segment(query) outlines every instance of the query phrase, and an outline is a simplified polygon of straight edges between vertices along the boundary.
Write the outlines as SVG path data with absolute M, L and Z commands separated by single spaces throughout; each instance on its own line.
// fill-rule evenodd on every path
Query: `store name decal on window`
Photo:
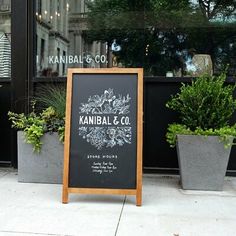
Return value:
M 83 56 L 81 55 L 76 55 L 60 56 L 56 56 L 52 55 L 54 56 L 48 56 L 46 59 L 49 65 L 50 64 L 81 64 L 88 63 L 86 64 L 95 63 L 101 63 L 105 64 L 107 63 L 107 59 L 106 55 L 94 55 L 96 56 L 90 55 Z M 37 56 L 37 64 L 40 61 L 39 56 Z

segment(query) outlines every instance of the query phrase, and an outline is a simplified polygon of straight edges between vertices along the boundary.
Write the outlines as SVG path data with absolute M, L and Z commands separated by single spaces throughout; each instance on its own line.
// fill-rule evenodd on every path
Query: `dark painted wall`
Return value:
M 166 102 L 169 100 L 172 94 L 176 94 L 181 86 L 181 82 L 189 83 L 190 79 L 186 78 L 146 78 L 144 87 L 145 95 L 144 108 L 145 106 L 144 117 L 144 157 L 143 155 L 144 162 L 144 166 L 147 170 L 152 171 L 156 169 L 161 170 L 165 172 L 173 171 L 178 173 L 178 163 L 176 149 L 174 148 L 170 148 L 165 138 L 167 127 L 169 123 L 178 122 L 178 115 L 174 112 L 170 110 L 165 107 Z M 227 175 L 236 175 L 236 147 L 233 145 L 230 158 Z M 226 83 L 235 83 L 235 80 L 229 78 Z M 236 123 L 236 115 L 235 113 L 232 122 Z M 235 96 L 236 98 L 236 91 Z
M 178 166 L 175 149 L 170 149 L 168 144 L 165 140 L 165 136 L 166 132 L 167 124 L 172 122 L 177 119 L 177 115 L 172 112 L 165 107 L 166 102 L 168 101 L 171 95 L 177 92 L 179 87 L 179 83 L 174 83 L 156 82 L 153 78 L 153 82 L 150 78 L 150 80 L 146 80 L 144 88 L 145 94 L 144 99 L 144 163 L 144 167 L 151 168 L 155 167 L 162 168 L 178 168 Z

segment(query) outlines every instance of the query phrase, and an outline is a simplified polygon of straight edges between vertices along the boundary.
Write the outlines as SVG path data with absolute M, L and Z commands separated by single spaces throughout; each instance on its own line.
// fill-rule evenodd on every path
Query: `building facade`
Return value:
M 200 1 L 187 0 L 175 2 L 168 0 L 115 1 L 111 0 L 0 0 L 0 128 L 1 132 L 0 141 L 0 164 L 17 166 L 16 151 L 16 132 L 11 129 L 7 114 L 9 110 L 20 112 L 29 112 L 31 98 L 35 95 L 35 91 L 43 84 L 55 84 L 66 85 L 67 68 L 74 67 L 84 68 L 123 67 L 144 67 L 144 103 L 145 107 L 144 116 L 144 167 L 148 170 L 178 171 L 178 163 L 175 149 L 170 149 L 165 140 L 167 124 L 178 118 L 176 114 L 167 110 L 165 104 L 172 94 L 176 93 L 183 82 L 187 83 L 191 82 L 192 78 L 206 72 L 217 75 L 228 64 L 228 83 L 235 83 L 236 69 L 236 10 L 235 1 Z M 233 148 L 228 170 L 229 174 L 234 174 L 236 170 L 236 162 L 234 156 L 236 152 Z

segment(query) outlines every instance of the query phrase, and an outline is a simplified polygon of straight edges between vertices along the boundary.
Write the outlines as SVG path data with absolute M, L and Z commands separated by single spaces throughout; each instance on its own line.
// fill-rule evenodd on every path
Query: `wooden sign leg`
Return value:
M 136 206 L 142 206 L 142 192 L 141 191 L 137 191 L 136 196 Z
M 62 202 L 63 204 L 67 204 L 68 202 L 68 188 L 64 187 L 63 188 Z

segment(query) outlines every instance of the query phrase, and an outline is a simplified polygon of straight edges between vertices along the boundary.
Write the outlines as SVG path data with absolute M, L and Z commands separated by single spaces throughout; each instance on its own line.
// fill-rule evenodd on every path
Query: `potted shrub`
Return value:
M 64 130 L 65 102 L 65 89 L 60 89 L 53 87 L 49 87 L 49 88 L 41 90 L 40 95 L 37 100 L 40 101 L 42 108 L 40 112 L 35 112 L 35 101 L 32 102 L 32 112 L 28 114 L 19 114 L 11 112 L 8 113 L 9 119 L 12 123 L 12 126 L 18 130 L 17 134 L 18 150 L 18 181 L 21 182 L 55 183 L 62 183 L 63 150 Z
M 172 97 L 166 104 L 167 107 L 178 112 L 180 116 L 181 123 L 177 124 L 169 124 L 166 138 L 172 148 L 176 145 L 179 163 L 182 188 L 196 190 L 223 190 L 223 183 L 226 171 L 233 139 L 236 135 L 236 124 L 230 125 L 230 120 L 236 108 L 236 102 L 232 95 L 236 85 L 224 85 L 226 74 L 225 72 L 218 76 L 205 75 L 193 80 L 191 84 L 183 84 L 179 93 Z

